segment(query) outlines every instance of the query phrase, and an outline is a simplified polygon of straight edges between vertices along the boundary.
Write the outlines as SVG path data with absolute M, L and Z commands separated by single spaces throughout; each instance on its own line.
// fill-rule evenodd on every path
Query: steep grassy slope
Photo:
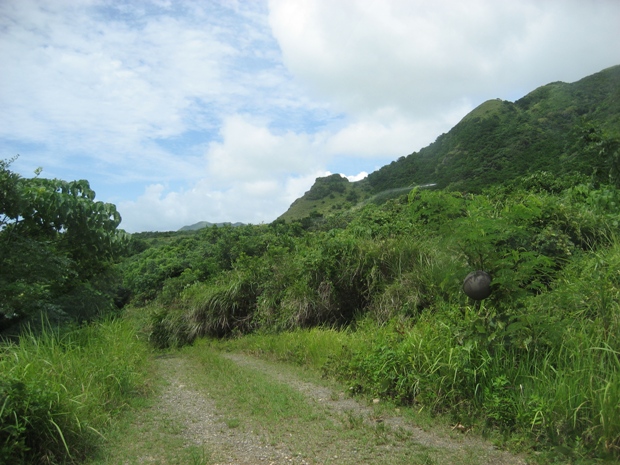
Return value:
M 574 172 L 590 175 L 597 169 L 601 172 L 604 162 L 594 154 L 585 155 L 582 142 L 583 130 L 589 125 L 596 127 L 611 137 L 620 137 L 620 66 L 615 66 L 570 84 L 560 82 L 550 83 L 535 90 L 513 103 L 496 99 L 485 102 L 468 114 L 449 132 L 438 137 L 435 142 L 417 152 L 404 156 L 372 173 L 363 181 L 349 183 L 346 179 L 318 178 L 314 186 L 302 197 L 293 203 L 280 219 L 293 220 L 311 216 L 326 215 L 348 208 L 381 193 L 419 185 L 434 184 L 438 188 L 474 192 L 478 192 L 486 186 L 506 182 L 528 173 L 543 170 L 559 175 Z
M 529 172 L 544 170 L 559 174 L 574 171 L 590 173 L 598 160 L 585 159 L 580 154 L 581 129 L 588 123 L 597 126 L 612 136 L 620 136 L 620 66 L 615 66 L 571 84 L 557 82 L 540 87 L 514 103 L 500 100 L 487 101 L 474 110 L 446 134 L 440 135 L 434 143 L 369 175 L 368 180 L 374 192 L 415 183 L 436 183 L 437 187 L 457 190 L 478 191 L 485 186 L 510 180 Z

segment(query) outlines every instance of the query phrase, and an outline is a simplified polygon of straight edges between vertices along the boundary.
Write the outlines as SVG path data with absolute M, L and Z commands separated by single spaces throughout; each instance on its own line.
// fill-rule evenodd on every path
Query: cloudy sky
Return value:
M 315 177 L 338 172 L 355 180 L 404 155 L 417 151 L 448 130 L 473 108 L 492 97 L 513 101 L 539 86 L 554 81 L 572 82 L 620 62 L 620 0 L 237 0 L 0 0 L 0 159 L 21 155 L 11 168 L 27 178 L 40 166 L 45 177 L 89 180 L 99 200 L 115 203 L 124 219 L 121 227 L 129 231 L 174 230 L 197 221 L 271 223 L 313 184 Z

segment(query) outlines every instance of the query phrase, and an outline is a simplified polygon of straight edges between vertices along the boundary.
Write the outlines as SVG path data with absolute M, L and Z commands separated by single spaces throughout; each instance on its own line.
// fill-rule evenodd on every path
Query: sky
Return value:
M 115 203 L 123 219 L 120 227 L 129 232 L 174 230 L 201 221 L 217 222 L 270 223 L 287 210 L 291 203 L 308 191 L 317 177 L 339 172 L 353 182 L 403 156 L 427 146 L 479 104 L 493 98 L 514 101 L 538 87 L 554 81 L 573 82 L 620 62 L 620 0 L 201 0 L 0 0 L 0 159 L 18 158 L 9 168 L 27 178 L 43 167 L 41 176 L 68 180 L 87 179 L 101 201 Z

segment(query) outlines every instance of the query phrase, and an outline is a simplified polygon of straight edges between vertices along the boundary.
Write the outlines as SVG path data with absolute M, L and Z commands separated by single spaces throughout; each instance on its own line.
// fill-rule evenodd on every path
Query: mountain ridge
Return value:
M 434 142 L 416 152 L 403 156 L 371 173 L 362 181 L 350 182 L 339 174 L 317 179 L 311 189 L 293 203 L 278 219 L 288 221 L 324 216 L 352 208 L 384 192 L 429 184 L 450 190 L 478 192 L 491 185 L 508 182 L 520 176 L 539 171 L 547 171 L 557 176 L 575 172 L 591 175 L 604 161 L 584 154 L 581 141 L 586 127 L 593 126 L 609 137 L 620 138 L 620 65 L 615 65 L 571 83 L 557 81 L 538 87 L 514 102 L 498 99 L 486 100 L 466 115 L 448 132 L 438 136 Z
M 187 225 L 180 228 L 178 231 L 192 231 L 215 226 L 219 227 L 230 226 L 234 227 L 243 226 L 245 223 L 237 222 L 234 223 L 228 222 L 213 223 L 206 221 L 201 221 L 191 225 Z

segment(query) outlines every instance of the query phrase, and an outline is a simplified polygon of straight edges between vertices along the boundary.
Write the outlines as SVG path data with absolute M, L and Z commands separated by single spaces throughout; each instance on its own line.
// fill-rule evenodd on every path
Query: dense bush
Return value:
M 529 296 L 502 321 L 488 303 L 481 308 L 446 306 L 425 313 L 417 320 L 391 319 L 389 324 L 379 327 L 368 322 L 359 326 L 362 337 L 358 337 L 345 357 L 341 354 L 328 365 L 331 372 L 352 385 L 357 390 L 376 396 L 385 396 L 431 408 L 434 412 L 450 412 L 460 423 L 471 424 L 481 417 L 490 426 L 531 438 L 538 447 L 563 445 L 580 453 L 595 450 L 602 454 L 617 455 L 620 451 L 620 345 L 616 336 L 620 328 L 620 277 L 618 273 L 620 246 L 615 242 L 610 249 L 581 257 L 563 269 L 548 292 Z
M 120 264 L 119 269 L 123 276 L 124 285 L 132 295 L 132 301 L 136 304 L 144 304 L 158 298 L 167 304 L 171 304 L 183 290 L 195 283 L 205 282 L 224 271 L 231 270 L 239 258 L 260 256 L 270 247 L 277 246 L 292 247 L 296 237 L 304 232 L 298 225 L 288 225 L 278 222 L 268 226 L 246 226 L 234 227 L 230 226 L 205 228 L 189 235 L 185 232 L 170 238 L 161 244 L 149 247 L 142 251 L 129 257 Z
M 459 283 L 471 269 L 486 269 L 493 277 L 493 292 L 490 301 L 504 320 L 526 298 L 549 290 L 558 274 L 574 258 L 595 248 L 607 246 L 619 217 L 614 207 L 618 190 L 608 187 L 595 189 L 586 185 L 576 185 L 555 194 L 542 189 L 538 192 L 520 189 L 494 191 L 488 194 L 472 195 L 413 189 L 407 202 L 391 201 L 381 207 L 370 203 L 342 228 L 293 236 L 274 232 L 275 227 L 249 226 L 244 230 L 219 230 L 146 251 L 134 257 L 125 265 L 126 279 L 138 302 L 147 295 L 169 306 L 171 312 L 184 314 L 193 335 L 224 335 L 234 332 L 289 329 L 315 325 L 344 325 L 369 312 L 381 321 L 401 312 L 412 316 L 443 303 L 465 303 Z M 218 260 L 209 273 L 201 272 L 219 256 L 230 257 L 230 261 Z

